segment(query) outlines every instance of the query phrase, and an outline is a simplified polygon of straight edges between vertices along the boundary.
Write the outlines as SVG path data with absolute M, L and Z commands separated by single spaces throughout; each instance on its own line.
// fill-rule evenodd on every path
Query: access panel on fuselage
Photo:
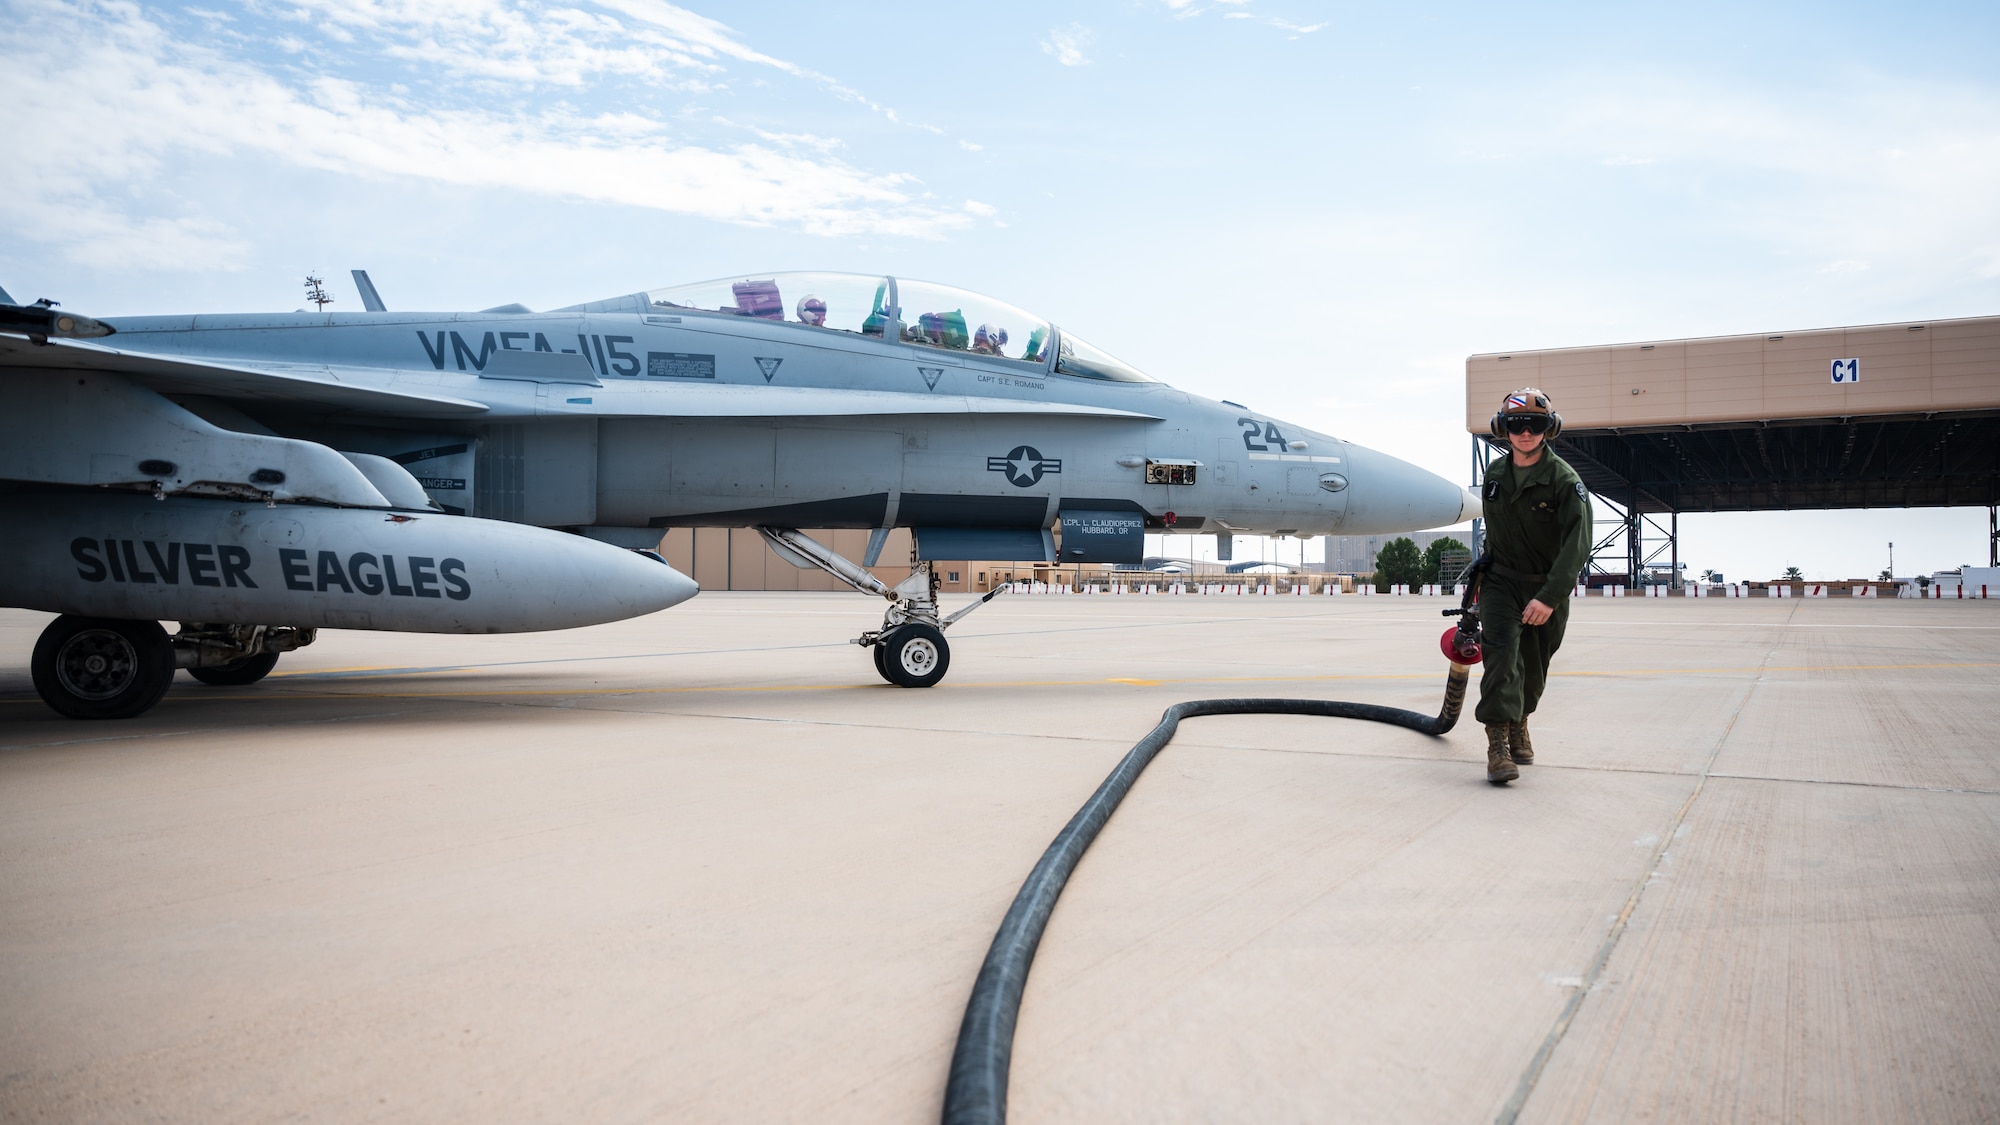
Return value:
M 735 513 L 744 523 L 771 522 L 789 526 L 802 519 L 810 526 L 874 526 L 900 485 L 903 436 L 891 419 L 876 423 L 707 419 L 699 420 L 605 419 L 600 432 L 600 522 L 636 526 L 721 513 Z
M 577 418 L 486 425 L 480 429 L 474 476 L 475 516 L 543 526 L 587 525 L 597 523 L 597 419 Z
M 673 453 L 669 480 L 672 495 L 687 502 L 715 501 L 719 506 L 747 507 L 770 502 L 775 490 L 776 429 L 770 422 L 723 420 L 672 422 L 669 432 Z

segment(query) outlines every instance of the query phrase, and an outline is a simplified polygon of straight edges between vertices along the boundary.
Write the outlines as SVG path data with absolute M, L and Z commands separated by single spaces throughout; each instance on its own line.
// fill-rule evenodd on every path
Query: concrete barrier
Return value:
M 1930 597 L 1934 600 L 1984 600 L 1991 596 L 2000 596 L 2000 588 L 1991 587 L 1987 584 L 1967 585 L 1962 583 L 1948 586 L 1941 583 L 1934 583 L 1930 588 Z

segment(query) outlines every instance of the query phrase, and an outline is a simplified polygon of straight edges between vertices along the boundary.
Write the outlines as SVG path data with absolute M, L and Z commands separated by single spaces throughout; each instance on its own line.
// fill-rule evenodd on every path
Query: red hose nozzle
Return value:
M 1440 648 L 1447 659 L 1455 663 L 1470 665 L 1479 663 L 1484 658 L 1480 644 L 1464 634 L 1456 627 L 1446 629 L 1440 639 Z

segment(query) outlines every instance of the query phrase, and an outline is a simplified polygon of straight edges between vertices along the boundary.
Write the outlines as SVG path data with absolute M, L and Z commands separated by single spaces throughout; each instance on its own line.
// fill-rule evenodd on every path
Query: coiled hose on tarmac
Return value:
M 1024 883 L 999 928 L 973 986 L 952 1058 L 942 1117 L 945 1125 L 1000 1125 L 1004 1122 L 1012 1045 L 1025 984 L 1041 938 L 1057 900 L 1079 860 L 1149 763 L 1173 739 L 1181 719 L 1213 715 L 1278 714 L 1360 719 L 1388 723 L 1437 737 L 1453 729 L 1463 706 L 1470 666 L 1481 659 L 1474 583 L 1459 610 L 1444 611 L 1461 619 L 1440 641 L 1450 664 L 1442 710 L 1435 717 L 1381 705 L 1329 700 L 1251 698 L 1186 701 L 1169 707 L 1156 727 L 1128 752 L 1050 845 Z

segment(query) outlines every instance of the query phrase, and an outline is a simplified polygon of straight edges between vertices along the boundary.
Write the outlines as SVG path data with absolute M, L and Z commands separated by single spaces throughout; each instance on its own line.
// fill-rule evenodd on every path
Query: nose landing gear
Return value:
M 949 648 L 940 630 L 922 622 L 910 622 L 881 632 L 873 648 L 876 667 L 885 680 L 900 687 L 919 688 L 932 686 L 941 681 L 949 667 L 950 659 Z
M 775 552 L 798 567 L 817 567 L 857 590 L 892 601 L 880 629 L 864 633 L 852 642 L 872 649 L 875 668 L 888 683 L 907 688 L 931 687 L 943 679 L 949 667 L 950 654 L 943 630 L 993 598 L 1005 587 L 997 587 L 975 602 L 941 618 L 937 598 L 939 581 L 928 560 L 913 560 L 912 575 L 892 588 L 867 570 L 792 528 L 757 527 L 758 531 Z

